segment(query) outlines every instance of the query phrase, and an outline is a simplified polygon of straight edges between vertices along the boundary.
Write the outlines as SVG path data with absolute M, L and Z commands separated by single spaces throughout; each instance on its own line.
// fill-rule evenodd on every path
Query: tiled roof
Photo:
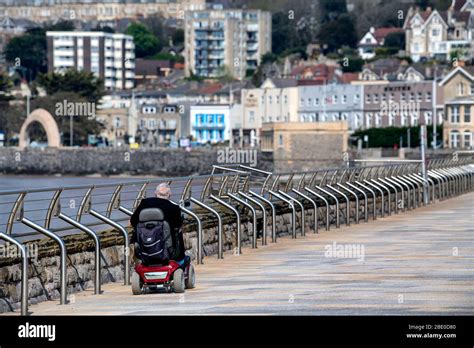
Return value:
M 376 28 L 374 34 L 373 34 L 375 38 L 379 43 L 385 39 L 389 34 L 396 33 L 402 33 L 405 31 L 401 28 Z

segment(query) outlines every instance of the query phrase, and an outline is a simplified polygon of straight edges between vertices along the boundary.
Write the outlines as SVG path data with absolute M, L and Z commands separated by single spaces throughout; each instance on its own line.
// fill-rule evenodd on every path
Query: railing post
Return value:
M 203 261 L 203 247 L 202 242 L 203 244 L 202 227 L 202 223 L 198 215 L 184 207 L 184 206 L 180 205 L 181 210 L 186 214 L 192 217 L 196 220 L 198 229 L 197 234 L 197 263 L 202 265 Z
M 362 194 L 364 197 L 364 218 L 365 222 L 368 222 L 368 213 L 369 215 L 368 208 L 368 197 L 365 191 L 364 191 L 350 182 L 346 182 L 345 184 L 347 185 L 358 192 L 362 193 Z
M 124 239 L 124 285 L 130 285 L 130 261 L 129 257 L 130 253 L 129 238 L 127 230 L 124 227 L 103 215 L 96 211 L 91 208 L 90 214 L 105 223 L 113 227 L 119 231 L 122 235 Z
M 21 289 L 21 316 L 28 316 L 28 302 L 29 298 L 28 291 L 28 257 L 25 246 L 19 242 L 15 239 L 11 237 L 6 233 L 0 232 L 0 239 L 2 239 L 17 246 L 20 251 L 22 260 L 22 266 Z
M 288 194 L 284 192 L 281 190 L 279 190 L 278 193 L 289 200 L 294 202 L 300 207 L 301 211 L 301 232 L 301 236 L 305 236 L 305 214 L 304 205 L 296 199 Z
M 337 186 L 345 190 L 351 194 L 355 197 L 355 223 L 358 224 L 359 224 L 359 198 L 357 194 L 343 185 L 339 183 L 337 183 Z
M 330 185 L 327 185 L 326 187 L 332 190 L 336 193 L 340 195 L 345 198 L 346 202 L 346 226 L 350 226 L 350 200 L 348 196 L 340 191 L 336 189 Z
M 303 188 L 309 193 L 312 194 L 317 197 L 324 201 L 326 206 L 326 231 L 329 231 L 330 229 L 329 213 L 330 207 L 329 201 L 323 196 L 319 194 L 310 188 L 308 187 Z
M 296 209 L 294 205 L 291 200 L 289 200 L 278 193 L 272 190 L 268 191 L 271 195 L 276 197 L 289 205 L 289 206 L 292 210 L 292 238 L 297 238 L 296 233 Z
M 305 194 L 293 188 L 292 191 L 296 194 L 300 196 L 304 199 L 308 200 L 313 206 L 314 214 L 314 233 L 318 233 L 318 208 L 316 202 L 312 198 Z
M 250 190 L 249 191 L 249 195 L 250 195 L 258 199 L 259 199 L 270 206 L 272 213 L 272 242 L 275 243 L 277 239 L 276 228 L 276 209 L 274 204 L 268 199 Z
M 266 245 L 267 243 L 266 229 L 267 225 L 266 211 L 264 205 L 259 202 L 255 199 L 246 194 L 246 193 L 239 191 L 240 195 L 256 205 L 262 210 L 263 227 L 262 232 L 262 245 Z
M 222 205 L 233 212 L 236 216 L 237 234 L 236 241 L 237 249 L 237 253 L 235 254 L 240 255 L 241 253 L 241 221 L 240 214 L 237 209 L 221 199 L 213 195 L 212 194 L 209 198 L 213 199 L 213 200 Z
M 252 248 L 257 248 L 257 216 L 255 208 L 245 201 L 234 194 L 228 193 L 228 196 L 236 201 L 249 208 L 252 213 L 253 219 L 253 233 Z
M 222 219 L 220 215 L 216 210 L 202 202 L 198 200 L 191 196 L 190 200 L 202 208 L 210 212 L 216 216 L 218 220 L 218 259 L 223 259 L 223 235 L 222 237 L 223 230 L 222 223 Z
M 338 198 L 336 196 L 320 187 L 321 186 L 315 186 L 315 188 L 322 192 L 326 193 L 329 196 L 335 200 L 336 210 L 336 228 L 340 228 L 340 211 Z

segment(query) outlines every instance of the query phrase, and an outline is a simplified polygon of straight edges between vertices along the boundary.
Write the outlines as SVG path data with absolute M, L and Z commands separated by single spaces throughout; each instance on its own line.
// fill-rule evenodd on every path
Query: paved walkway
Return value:
M 163 293 L 132 296 L 130 288 L 119 284 L 107 284 L 103 286 L 104 294 L 97 296 L 88 291 L 75 295 L 75 303 L 61 307 L 56 300 L 29 306 L 34 315 L 96 315 L 247 314 L 314 315 L 337 315 L 474 314 L 474 194 L 468 194 L 413 211 L 347 227 L 322 231 L 317 235 L 312 234 L 293 240 L 289 238 L 280 238 L 277 243 L 253 250 L 248 248 L 243 249 L 244 254 L 237 256 L 226 254 L 224 260 L 218 260 L 213 256 L 205 259 L 205 264 L 196 267 L 198 287 L 183 294 L 169 294 Z M 326 257 L 327 247 L 333 245 L 363 247 L 364 259 Z

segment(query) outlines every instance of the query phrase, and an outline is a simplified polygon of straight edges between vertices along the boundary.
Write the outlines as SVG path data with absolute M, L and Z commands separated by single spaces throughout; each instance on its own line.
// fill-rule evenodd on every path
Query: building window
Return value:
M 381 118 L 380 113 L 376 113 L 375 116 L 375 127 L 378 127 L 376 128 L 380 127 L 381 123 Z
M 347 103 L 347 95 L 343 95 L 342 98 L 342 103 L 345 104 Z
M 268 103 L 271 104 L 272 104 L 272 96 L 268 96 Z
M 457 87 L 458 96 L 464 96 L 464 82 L 463 84 L 462 82 L 458 84 Z
M 421 102 L 423 98 L 423 96 L 422 92 L 418 92 L 417 99 L 418 102 Z
M 279 104 L 280 102 L 280 96 L 276 96 L 276 104 Z
M 301 98 L 300 101 L 300 106 L 304 106 L 304 98 Z
M 366 103 L 369 104 L 371 103 L 371 96 L 372 95 L 368 94 L 366 96 Z
M 392 126 L 394 123 L 395 118 L 395 114 L 392 112 L 390 112 L 389 115 L 389 126 Z
M 114 124 L 115 128 L 117 128 L 121 127 L 121 121 L 120 117 L 115 117 Z
M 283 135 L 281 134 L 279 134 L 278 139 L 278 144 L 281 148 L 284 144 L 283 139 Z
M 319 98 L 315 98 L 314 101 L 314 105 L 317 106 L 319 105 Z
M 283 99 L 284 97 L 283 101 L 284 99 L 284 104 L 287 104 L 288 100 L 288 99 L 287 95 L 284 95 Z
M 451 107 L 451 123 L 459 123 L 460 121 L 460 110 L 459 106 L 453 106 L 455 107 Z
M 432 124 L 432 113 L 430 112 L 425 112 L 424 116 L 425 120 L 425 122 L 427 125 Z
M 248 115 L 248 119 L 250 123 L 253 123 L 255 120 L 255 112 L 253 111 L 249 111 Z
M 464 133 L 464 148 L 471 148 L 472 144 L 472 132 L 468 130 L 467 129 Z
M 360 126 L 360 114 L 355 114 L 354 117 L 354 129 L 358 129 Z
M 470 123 L 471 121 L 471 106 L 467 105 L 465 106 L 464 107 L 464 122 L 466 123 Z
M 360 98 L 360 95 L 358 94 L 357 93 L 354 97 L 354 101 L 355 103 L 359 102 Z
M 306 106 L 307 104 L 307 106 L 311 106 L 311 98 L 307 98 Z
M 416 113 L 412 113 L 411 116 L 411 126 L 417 126 L 418 124 L 418 115 Z
M 460 145 L 460 135 L 459 131 L 455 130 L 452 130 L 450 133 L 450 147 L 453 148 L 458 148 Z
M 415 100 L 415 96 L 413 92 L 411 93 L 410 94 L 410 102 L 414 102 Z
M 387 98 L 386 93 L 383 93 L 381 98 L 382 102 L 386 102 Z
M 404 92 L 402 92 L 401 95 L 401 101 L 404 102 L 406 101 L 406 96 Z
M 405 112 L 401 113 L 401 115 L 400 122 L 402 127 L 406 125 L 407 121 L 408 115 L 406 112 Z
M 333 104 L 337 104 L 338 102 L 338 96 L 336 95 L 334 95 L 332 99 L 333 99 Z
M 367 113 L 366 116 L 366 127 L 369 128 L 372 126 L 372 113 Z
M 378 103 L 378 94 L 374 94 L 373 97 L 373 99 L 374 103 Z

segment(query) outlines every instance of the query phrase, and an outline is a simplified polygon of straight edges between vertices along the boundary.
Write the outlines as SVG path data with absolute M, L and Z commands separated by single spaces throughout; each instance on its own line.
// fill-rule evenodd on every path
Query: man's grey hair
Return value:
M 170 186 L 166 183 L 162 183 L 158 185 L 155 191 L 155 196 L 158 198 L 166 199 L 170 199 L 171 195 L 171 190 Z

